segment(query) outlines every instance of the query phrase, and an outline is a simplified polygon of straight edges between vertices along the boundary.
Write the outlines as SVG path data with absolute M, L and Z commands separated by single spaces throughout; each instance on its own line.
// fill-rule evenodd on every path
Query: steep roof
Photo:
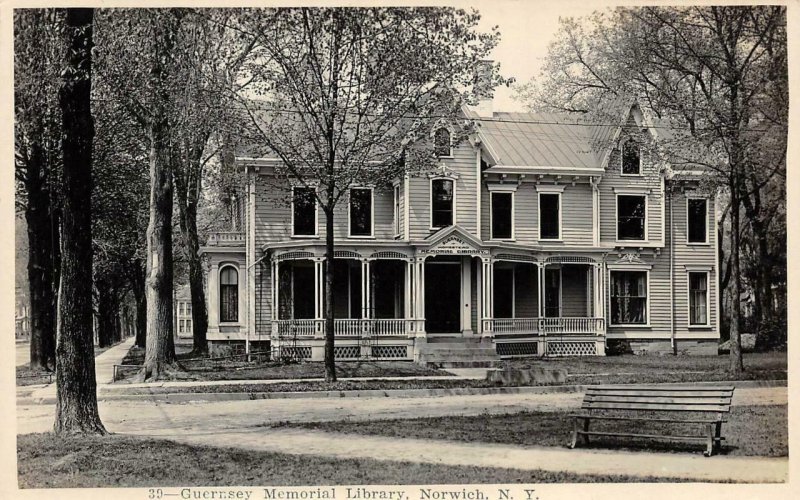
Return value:
M 598 151 L 595 138 L 608 136 L 617 127 L 596 124 L 567 115 L 552 113 L 516 113 L 496 112 L 490 117 L 479 117 L 472 112 L 470 117 L 476 121 L 477 131 L 481 141 L 485 144 L 494 163 L 503 166 L 548 166 L 570 168 L 601 168 L 603 151 Z

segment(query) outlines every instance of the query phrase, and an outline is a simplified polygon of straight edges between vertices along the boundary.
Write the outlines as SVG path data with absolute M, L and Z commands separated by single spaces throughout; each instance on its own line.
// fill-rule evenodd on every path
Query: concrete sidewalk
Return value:
M 115 345 L 109 348 L 95 357 L 95 369 L 96 381 L 98 386 L 111 384 L 113 377 L 113 369 L 114 365 L 120 364 L 135 342 L 135 337 L 130 337 Z M 33 391 L 30 395 L 32 399 L 44 402 L 54 401 L 56 394 L 56 384 L 54 382 L 43 387 Z
M 206 433 L 166 430 L 130 433 L 139 436 L 167 439 L 185 444 L 238 448 L 258 451 L 340 458 L 363 458 L 387 461 L 402 461 L 420 463 L 563 472 L 582 474 L 691 479 L 699 481 L 732 481 L 754 483 L 786 482 L 788 475 L 788 458 L 738 457 L 717 456 L 706 458 L 700 454 L 608 451 L 569 449 L 554 447 L 528 447 L 505 445 L 405 438 L 396 438 L 320 432 L 306 429 L 281 428 L 277 429 L 254 429 L 231 432 L 215 431 Z

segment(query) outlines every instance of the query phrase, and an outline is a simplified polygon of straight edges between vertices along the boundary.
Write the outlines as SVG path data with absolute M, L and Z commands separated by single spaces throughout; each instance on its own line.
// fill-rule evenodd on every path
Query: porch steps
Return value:
M 435 340 L 428 338 L 429 342 L 419 346 L 417 362 L 425 366 L 433 366 L 441 368 L 470 368 L 497 367 L 501 361 L 492 343 L 482 343 L 478 340 L 451 337 L 446 340 L 439 338 Z

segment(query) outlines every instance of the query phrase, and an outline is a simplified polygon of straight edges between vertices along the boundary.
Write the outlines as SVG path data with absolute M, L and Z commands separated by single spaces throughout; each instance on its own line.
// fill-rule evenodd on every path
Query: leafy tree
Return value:
M 520 97 L 535 107 L 588 114 L 607 123 L 618 104 L 635 100 L 664 126 L 657 148 L 664 153 L 664 159 L 679 169 L 686 165 L 706 167 L 716 184 L 727 191 L 730 203 L 725 213 L 730 225 L 730 275 L 734 284 L 730 328 L 731 350 L 730 370 L 736 374 L 743 370 L 740 345 L 741 300 L 743 290 L 741 208 L 757 243 L 754 247 L 763 268 L 755 272 L 761 309 L 772 311 L 771 287 L 782 246 L 780 234 L 769 244 L 770 221 L 785 213 L 785 201 L 776 186 L 784 182 L 788 106 L 785 7 L 761 6 L 756 7 L 624 8 L 596 14 L 585 20 L 565 20 L 555 41 L 551 45 L 541 78 L 520 90 Z M 766 210 L 765 198 L 771 200 L 773 206 Z
M 92 324 L 92 253 L 91 224 L 92 148 L 94 129 L 91 107 L 93 9 L 71 9 L 66 10 L 65 37 L 66 48 L 59 92 L 59 103 L 62 114 L 63 189 L 64 197 L 62 228 L 61 270 L 59 292 L 58 336 L 56 352 L 56 382 L 57 392 L 55 430 L 56 434 L 79 433 L 93 433 L 102 434 L 106 432 L 100 420 L 97 405 Z
M 233 134 L 240 117 L 231 104 L 231 93 L 238 89 L 236 78 L 254 44 L 254 40 L 242 37 L 240 32 L 228 27 L 236 23 L 237 11 L 229 9 L 217 9 L 210 11 L 188 11 L 178 41 L 177 52 L 181 54 L 179 89 L 175 93 L 178 104 L 175 109 L 173 128 L 172 166 L 183 256 L 186 262 L 192 303 L 193 353 L 198 356 L 208 352 L 206 336 L 208 322 L 204 286 L 204 271 L 199 256 L 198 209 L 202 199 L 205 169 L 221 150 L 226 136 Z
M 146 268 L 145 287 L 147 314 L 147 334 L 143 378 L 154 378 L 175 361 L 172 314 L 173 310 L 173 268 L 172 229 L 173 191 L 171 137 L 170 133 L 175 101 L 172 89 L 179 88 L 179 72 L 175 69 L 179 61 L 176 47 L 179 31 L 186 12 L 182 9 L 132 9 L 103 11 L 99 24 L 102 30 L 105 49 L 101 54 L 99 74 L 147 136 L 150 180 L 150 196 L 148 224 L 146 234 Z
M 315 199 L 324 215 L 326 242 L 324 294 L 326 380 L 335 380 L 334 347 L 334 209 L 354 183 L 385 185 L 393 179 L 434 165 L 435 159 L 425 140 L 438 119 L 456 122 L 461 105 L 469 101 L 475 66 L 490 52 L 500 38 L 496 30 L 482 34 L 476 30 L 480 14 L 451 8 L 298 8 L 249 12 L 243 19 L 244 31 L 255 38 L 256 44 L 243 80 L 252 79 L 257 99 L 250 93 L 240 101 L 251 119 L 249 138 L 261 154 L 275 156 L 283 162 L 275 171 L 278 187 L 286 191 L 290 181 L 315 188 Z M 501 80 L 492 66 L 487 75 L 494 85 Z
M 29 257 L 27 267 L 31 317 L 31 335 L 30 352 L 31 366 L 49 369 L 54 368 L 55 358 L 56 316 L 56 295 L 59 265 L 59 232 L 60 202 L 57 189 L 61 160 L 59 145 L 61 130 L 61 120 L 57 100 L 57 84 L 63 49 L 57 34 L 62 21 L 55 9 L 19 9 L 14 11 L 15 83 L 15 174 L 17 182 L 17 205 L 25 213 L 29 250 Z

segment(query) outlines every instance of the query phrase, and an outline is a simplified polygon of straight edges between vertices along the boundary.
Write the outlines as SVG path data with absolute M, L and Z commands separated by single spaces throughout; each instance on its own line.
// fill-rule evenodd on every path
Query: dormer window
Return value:
M 629 139 L 623 143 L 622 150 L 622 175 L 641 175 L 641 158 L 640 145 L 632 139 Z
M 449 129 L 445 127 L 440 127 L 435 130 L 433 140 L 434 138 L 434 152 L 437 157 L 448 157 L 452 156 L 452 151 L 451 134 Z
M 431 228 L 439 228 L 453 225 L 454 219 L 454 181 L 450 179 L 445 179 L 437 178 L 431 180 Z

